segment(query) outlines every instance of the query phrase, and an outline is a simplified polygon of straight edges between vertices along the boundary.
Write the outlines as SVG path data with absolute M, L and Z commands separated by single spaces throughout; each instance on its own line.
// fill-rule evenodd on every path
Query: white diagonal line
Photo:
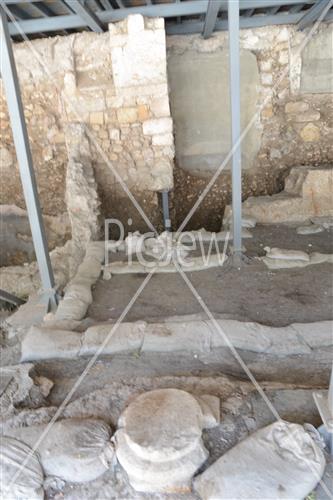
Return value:
M 180 233 L 185 227 L 212 187 L 221 173 L 224 169 L 236 150 L 237 150 L 258 118 L 262 110 L 270 100 L 271 96 L 267 96 L 243 131 L 237 141 L 230 150 L 226 157 L 208 183 L 203 191 L 199 196 L 197 200 L 177 230 L 176 234 Z M 327 13 L 333 4 L 333 0 L 331 0 L 318 18 L 318 19 L 306 37 L 301 44 L 299 49 L 294 53 L 297 58 L 302 52 L 309 41 L 325 17 Z M 274 92 L 288 73 L 289 69 L 289 65 L 288 65 L 272 88 L 272 92 Z
M 206 314 L 213 324 L 217 333 L 221 336 L 242 368 L 261 396 L 277 421 L 283 421 L 278 412 L 266 395 L 264 391 L 233 345 L 230 341 L 228 336 L 218 323 L 206 304 L 180 266 L 175 261 L 175 266 L 190 290 Z M 322 480 L 318 473 L 313 467 L 310 462 L 306 457 L 302 458 L 310 470 L 318 480 L 318 482 L 327 494 L 329 498 L 333 499 L 333 495 Z M 300 455 L 302 455 L 302 450 L 300 450 L 297 442 L 293 435 L 293 433 L 287 430 L 289 437 L 295 442 L 295 446 L 298 450 Z
M 93 356 L 89 361 L 87 365 L 59 407 L 49 423 L 36 442 L 12 478 L 6 490 L 8 491 L 18 478 L 21 473 L 34 453 L 45 438 L 73 395 L 79 387 L 92 367 L 95 363 L 97 359 L 102 353 L 107 344 L 110 342 L 113 336 L 133 305 L 148 283 L 155 272 L 156 268 L 153 268 L 146 277 L 116 322 L 113 326 L 101 345 Z
M 34 55 L 49 78 L 49 82 L 53 84 L 61 97 L 71 109 L 84 128 L 85 132 L 90 140 L 94 145 L 96 149 L 115 177 L 121 186 L 150 229 L 157 235 L 157 231 L 156 229 L 130 190 L 127 185 L 111 162 L 106 154 L 87 125 L 81 120 L 82 116 L 73 102 L 65 95 L 57 84 L 53 76 L 50 72 L 40 55 L 26 35 L 6 5 L 1 0 L 1 6 L 16 27 Z

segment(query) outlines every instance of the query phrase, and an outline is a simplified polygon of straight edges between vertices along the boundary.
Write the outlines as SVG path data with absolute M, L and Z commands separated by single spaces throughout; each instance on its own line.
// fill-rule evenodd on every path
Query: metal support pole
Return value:
M 233 252 L 236 260 L 240 260 L 242 245 L 241 227 L 242 223 L 241 207 L 242 199 L 241 164 L 241 146 L 239 142 L 241 129 L 240 120 L 240 61 L 239 38 L 239 0 L 228 0 L 228 18 L 229 40 L 229 63 L 230 85 L 231 115 L 231 133 L 233 153 L 232 158 L 232 212 Z
M 161 192 L 162 200 L 163 217 L 164 223 L 164 227 L 166 231 L 171 231 L 171 223 L 169 211 L 169 194 L 168 190 L 164 190 Z
M 19 168 L 25 201 L 29 219 L 35 252 L 39 268 L 43 290 L 43 298 L 48 301 L 49 306 L 54 307 L 57 301 L 54 287 L 55 283 L 50 260 L 44 226 L 41 213 L 35 176 L 22 103 L 18 79 L 8 27 L 5 10 L 0 5 L 0 22 L 1 74 L 7 100 L 8 109 Z

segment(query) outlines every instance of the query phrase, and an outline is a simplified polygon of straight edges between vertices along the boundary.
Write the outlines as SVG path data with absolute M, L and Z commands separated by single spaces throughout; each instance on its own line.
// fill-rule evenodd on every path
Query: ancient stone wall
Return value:
M 323 23 L 311 38 L 308 30 L 301 32 L 294 26 L 270 26 L 253 29 L 245 29 L 240 31 L 241 59 L 241 118 L 243 130 L 251 123 L 242 145 L 243 177 L 243 197 L 275 193 L 283 189 L 284 179 L 293 166 L 305 165 L 314 166 L 333 163 L 333 102 L 332 95 L 333 61 L 332 57 L 333 25 Z M 215 74 L 216 59 L 228 65 L 228 32 L 218 32 L 205 41 L 200 35 L 173 36 L 167 37 L 167 46 L 169 81 L 171 85 L 170 101 L 175 133 L 176 155 L 174 216 L 179 224 L 193 205 L 196 199 L 225 157 L 230 149 L 229 80 L 224 70 L 220 70 L 220 78 Z M 230 175 L 227 164 L 221 175 L 191 220 L 189 228 L 198 228 L 205 224 L 206 229 L 219 230 L 224 207 L 230 202 L 231 188 Z M 191 82 L 187 81 L 187 72 L 200 71 L 189 67 L 191 63 L 189 55 L 205 65 L 205 79 Z M 195 96 L 195 110 L 188 114 L 188 101 Z M 184 85 L 188 92 L 182 101 L 178 98 Z M 172 90 L 177 84 L 179 88 L 174 94 Z M 202 129 L 210 130 L 210 134 L 202 133 Z M 222 139 L 216 148 L 219 133 Z
M 72 124 L 80 123 L 89 142 L 91 164 L 100 202 L 101 217 L 119 217 L 126 225 L 128 218 L 132 219 L 131 229 L 146 230 L 146 225 L 125 192 L 124 181 L 154 224 L 162 222 L 157 191 L 175 185 L 173 219 L 175 223 L 182 220 L 214 170 L 214 162 L 225 154 L 230 138 L 228 115 L 228 80 L 226 72 L 210 80 L 209 63 L 216 65 L 216 57 L 227 65 L 228 34 L 220 31 L 205 41 L 200 35 L 170 36 L 165 40 L 164 22 L 160 19 L 144 19 L 137 14 L 120 23 L 111 24 L 107 34 L 83 33 L 16 44 L 15 53 L 42 208 L 44 215 L 61 216 L 67 212 L 66 175 L 73 134 L 68 133 Z M 329 49 L 332 45 L 332 25 L 322 25 L 316 35 L 305 45 L 307 32 L 298 32 L 294 26 L 271 26 L 250 30 L 241 30 L 242 66 L 243 70 L 242 103 L 243 126 L 254 116 L 252 127 L 244 143 L 244 196 L 275 193 L 283 188 L 283 180 L 292 166 L 325 164 L 332 161 L 332 94 L 328 92 L 332 81 Z M 0 203 L 25 208 L 4 95 L 1 91 L 0 102 L 1 151 L 1 184 Z M 230 173 L 225 173 L 216 184 L 192 221 L 192 227 L 205 225 L 207 229 L 219 229 L 224 206 L 230 201 Z M 192 102 L 184 101 L 172 91 L 176 88 L 182 90 L 183 77 L 172 62 L 177 59 L 178 69 L 185 58 L 191 66 L 189 55 L 196 54 L 207 69 L 200 89 L 209 89 Z M 201 120 L 208 126 L 220 129 L 223 149 L 219 150 L 218 139 L 196 135 L 196 119 L 200 132 Z M 190 154 L 177 154 L 178 168 L 173 171 L 174 142 L 173 131 L 177 148 L 185 132 Z M 205 113 L 181 116 L 184 102 L 192 113 L 206 105 Z M 186 164 L 181 158 L 199 155 L 202 161 L 192 169 L 192 159 Z M 194 79 L 192 88 L 197 91 L 200 82 Z M 173 108 L 170 116 L 169 99 Z M 167 79 L 167 57 L 169 75 Z
M 103 217 L 119 217 L 126 225 L 128 217 L 132 219 L 132 228 L 146 230 L 147 226 L 128 197 L 121 185 L 123 181 L 154 223 L 161 221 L 157 191 L 173 187 L 173 127 L 169 106 L 166 67 L 165 29 L 163 19 L 145 20 L 138 14 L 122 22 L 110 25 L 110 32 L 102 34 L 84 33 L 15 44 L 14 50 L 43 214 L 57 216 L 67 212 L 69 199 L 73 234 L 73 220 L 77 219 L 77 224 L 85 223 L 79 195 L 74 198 L 73 175 L 66 175 L 69 160 L 73 168 L 73 153 L 76 162 L 85 164 L 91 175 L 86 158 L 80 159 L 73 152 L 76 147 L 77 134 L 71 133 L 74 125 L 80 124 L 89 143 L 89 153 L 94 179 L 87 179 L 87 183 L 96 182 Z M 1 138 L 1 190 L 0 203 L 25 208 L 3 87 L 0 100 Z M 76 200 L 80 206 L 75 207 Z

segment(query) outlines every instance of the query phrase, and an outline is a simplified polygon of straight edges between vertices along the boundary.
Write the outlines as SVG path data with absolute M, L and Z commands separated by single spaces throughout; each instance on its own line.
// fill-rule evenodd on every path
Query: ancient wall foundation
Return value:
M 73 221 L 82 222 L 77 216 L 74 196 L 68 207 L 68 184 L 73 178 L 68 172 L 75 141 L 72 127 L 80 124 L 89 147 L 89 176 L 96 192 L 96 218 L 93 233 L 103 230 L 103 219 L 107 217 L 119 218 L 129 230 L 146 230 L 147 226 L 126 193 L 126 185 L 152 222 L 160 228 L 162 220 L 157 191 L 173 188 L 171 207 L 174 224 L 181 222 L 210 177 L 227 154 L 230 147 L 230 120 L 228 70 L 228 32 L 217 32 L 206 41 L 199 35 L 165 36 L 164 21 L 135 15 L 122 22 L 110 24 L 108 34 L 82 33 L 15 44 L 15 54 L 43 215 L 61 217 L 69 212 L 73 234 Z M 330 51 L 333 27 L 324 23 L 308 42 L 306 32 L 298 32 L 294 26 L 270 26 L 249 30 L 241 30 L 242 126 L 252 123 L 243 143 L 243 198 L 253 195 L 271 194 L 283 189 L 283 182 L 291 167 L 299 165 L 315 166 L 332 163 L 332 61 Z M 1 189 L 0 204 L 25 208 L 5 98 L 2 90 L 0 102 L 1 139 L 0 146 Z M 190 223 L 192 228 L 219 229 L 224 208 L 231 200 L 230 173 L 227 166 Z M 51 248 L 72 236 L 65 230 L 62 238 L 53 238 Z

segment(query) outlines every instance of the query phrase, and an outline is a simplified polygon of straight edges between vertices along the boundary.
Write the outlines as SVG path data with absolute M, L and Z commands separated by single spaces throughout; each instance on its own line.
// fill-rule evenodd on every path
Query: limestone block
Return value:
M 286 104 L 285 108 L 285 112 L 287 113 L 294 114 L 303 113 L 309 110 L 309 104 L 306 102 L 302 101 L 298 101 L 296 102 L 290 102 Z
M 153 146 L 172 146 L 174 142 L 173 135 L 174 134 L 169 133 L 167 134 L 152 135 L 152 142 Z
M 170 109 L 168 96 L 164 96 L 164 97 L 153 99 L 150 104 L 150 108 L 152 112 L 155 117 L 166 117 L 170 116 Z
M 131 484 L 137 491 L 148 492 L 179 493 L 189 491 L 192 477 L 197 470 L 208 457 L 208 453 L 204 446 L 201 438 L 204 419 L 203 413 L 197 400 L 187 392 L 176 389 L 158 389 L 140 395 L 128 406 L 121 416 L 118 422 L 118 430 L 114 436 L 117 459 L 126 471 Z
M 282 496 L 286 498 L 303 499 L 312 491 L 322 476 L 325 466 L 325 458 L 320 446 L 318 437 L 314 439 L 301 425 L 278 421 L 254 433 L 227 452 L 202 474 L 197 477 L 194 482 L 194 488 L 203 500 L 230 499 L 245 500 L 257 498 L 278 498 Z
M 89 118 L 89 120 L 91 124 L 102 125 L 104 124 L 104 113 L 100 111 L 98 112 L 94 112 L 90 113 Z
M 113 77 L 116 88 L 134 87 L 166 82 L 166 58 L 165 35 L 164 29 L 145 29 L 143 16 L 139 15 L 129 16 L 130 17 L 120 23 L 120 27 L 128 31 L 128 36 L 120 35 L 116 35 L 116 40 L 112 28 L 110 30 L 112 68 Z
M 59 358 L 75 358 L 79 353 L 81 345 L 81 340 L 82 334 L 65 330 L 58 330 L 50 329 L 34 326 L 32 326 L 28 331 L 23 339 L 21 350 L 21 362 L 25 362 L 31 360 Z
M 136 108 L 121 108 L 117 110 L 117 117 L 120 124 L 133 123 L 135 123 L 138 119 L 138 113 Z
M 258 223 L 268 223 L 305 222 L 313 217 L 328 216 L 333 216 L 333 168 L 293 167 L 285 182 L 285 191 L 271 196 L 249 197 L 243 204 L 243 210 L 242 212 L 245 217 L 254 217 Z M 231 206 L 225 208 L 225 217 L 229 217 L 231 212 Z
M 320 119 L 320 113 L 317 111 L 309 111 L 295 115 L 294 120 L 296 122 L 309 122 L 316 121 Z
M 168 118 L 164 118 L 154 119 L 148 120 L 143 123 L 143 131 L 144 135 L 150 135 L 163 134 L 172 133 L 172 120 L 169 116 Z
M 308 123 L 301 131 L 300 134 L 301 138 L 306 142 L 315 142 L 319 141 L 320 137 L 320 131 L 319 127 L 312 123 Z
M 302 235 L 316 234 L 324 231 L 324 227 L 320 225 L 312 224 L 311 225 L 303 226 L 301 226 L 296 229 L 296 233 Z

